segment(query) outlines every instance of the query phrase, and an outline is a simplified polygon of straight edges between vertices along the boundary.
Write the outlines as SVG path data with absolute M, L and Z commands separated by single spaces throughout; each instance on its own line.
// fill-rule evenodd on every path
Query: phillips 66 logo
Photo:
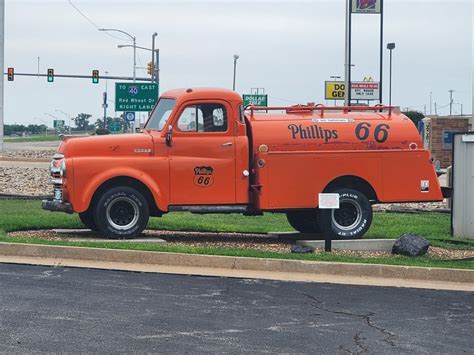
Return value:
M 213 179 L 213 171 L 214 169 L 210 166 L 199 166 L 194 168 L 194 184 L 200 187 L 208 187 L 212 185 L 213 185 L 214 180 Z
M 380 7 L 382 0 L 352 0 L 352 12 L 355 13 L 380 13 Z

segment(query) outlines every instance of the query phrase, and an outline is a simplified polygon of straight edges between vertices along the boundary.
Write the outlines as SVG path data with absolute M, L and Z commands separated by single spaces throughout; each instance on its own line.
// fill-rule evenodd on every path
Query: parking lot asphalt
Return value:
M 469 353 L 474 346 L 472 331 L 474 324 L 474 293 L 379 287 L 355 286 L 157 274 L 38 266 L 0 264 L 0 352 L 62 351 L 67 352 L 147 352 L 180 353 L 226 352 L 231 353 L 256 352 L 289 353 Z

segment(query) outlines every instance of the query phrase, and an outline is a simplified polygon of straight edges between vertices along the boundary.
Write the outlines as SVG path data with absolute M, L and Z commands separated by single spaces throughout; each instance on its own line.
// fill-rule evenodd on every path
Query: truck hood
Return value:
M 153 152 L 153 143 L 151 135 L 143 132 L 138 134 L 129 134 L 105 135 L 86 137 L 67 137 L 60 145 L 58 149 L 58 153 L 62 153 L 67 158 L 90 156 L 130 156 L 151 155 Z

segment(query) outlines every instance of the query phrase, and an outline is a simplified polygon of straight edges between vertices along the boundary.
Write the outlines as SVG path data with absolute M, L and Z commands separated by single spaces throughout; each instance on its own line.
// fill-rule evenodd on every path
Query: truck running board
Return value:
M 189 212 L 197 214 L 218 213 L 245 213 L 248 209 L 248 205 L 172 205 L 168 207 L 170 212 Z

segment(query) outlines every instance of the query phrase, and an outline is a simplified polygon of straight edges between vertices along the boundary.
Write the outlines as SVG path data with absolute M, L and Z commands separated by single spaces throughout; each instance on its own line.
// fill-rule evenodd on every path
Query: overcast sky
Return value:
M 137 37 L 137 45 L 151 47 L 151 34 L 158 31 L 157 44 L 161 52 L 161 75 L 160 92 L 177 87 L 210 86 L 232 88 L 233 54 L 239 54 L 237 70 L 237 92 L 248 93 L 255 87 L 265 88 L 271 106 L 311 102 L 324 102 L 324 82 L 332 75 L 344 75 L 344 26 L 345 0 L 281 1 L 177 1 L 71 0 L 96 26 L 123 29 Z M 429 114 L 430 90 L 434 102 L 443 107 L 438 109 L 439 114 L 448 114 L 449 88 L 454 90 L 454 102 L 463 104 L 464 113 L 472 111 L 473 23 L 472 1 L 385 0 L 384 29 L 384 43 L 397 42 L 393 55 L 393 104 L 423 111 L 425 106 Z M 45 74 L 48 68 L 54 68 L 56 74 L 90 74 L 94 68 L 102 74 L 132 76 L 133 48 L 117 48 L 117 44 L 131 44 L 124 35 L 119 40 L 100 32 L 65 0 L 45 1 L 22 1 L 6 0 L 5 19 L 5 67 L 14 67 L 16 72 L 37 73 L 37 57 L 40 57 L 40 71 Z M 42 119 L 52 125 L 52 118 L 44 114 L 62 115 L 55 110 L 61 110 L 74 116 L 81 112 L 91 113 L 95 119 L 103 115 L 102 94 L 105 89 L 105 80 L 94 86 L 90 80 L 56 78 L 54 83 L 47 83 L 45 78 L 16 76 L 14 82 L 5 81 L 5 123 L 39 123 Z M 360 80 L 367 76 L 379 79 L 379 15 L 353 15 L 353 81 Z M 114 84 L 109 80 L 109 115 L 113 116 Z M 388 88 L 388 50 L 384 49 L 384 86 Z M 139 50 L 138 66 L 145 67 L 151 53 Z M 146 76 L 146 70 L 137 70 L 137 76 Z M 384 90 L 384 101 L 388 103 L 388 90 Z M 453 112 L 460 113 L 460 105 L 456 104 Z

